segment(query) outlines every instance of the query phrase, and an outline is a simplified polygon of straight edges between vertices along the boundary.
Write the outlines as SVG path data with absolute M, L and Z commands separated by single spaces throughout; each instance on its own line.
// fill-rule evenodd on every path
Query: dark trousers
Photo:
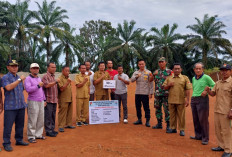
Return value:
M 115 94 L 115 99 L 118 100 L 119 110 L 119 118 L 121 118 L 121 103 L 122 101 L 123 109 L 123 115 L 124 119 L 127 119 L 128 118 L 127 103 L 127 93 L 123 93 L 125 94 Z
M 4 141 L 3 146 L 9 145 L 12 143 L 10 142 L 12 127 L 15 122 L 15 138 L 16 142 L 19 142 L 23 140 L 23 133 L 24 125 L 25 113 L 25 109 L 23 108 L 24 109 L 12 110 L 5 110 L 4 113 L 4 124 L 3 139 Z
M 89 101 L 94 101 L 94 93 L 92 94 L 90 94 Z
M 56 111 L 57 105 L 56 103 L 55 103 L 47 103 L 46 107 L 45 108 L 45 119 L 44 117 L 45 123 L 45 131 L 48 132 L 53 132 L 55 128 Z
M 115 97 L 115 93 L 113 92 L 111 92 L 110 96 L 111 94 L 111 100 L 116 100 Z
M 147 95 L 142 95 L 136 94 L 135 97 L 135 101 L 137 114 L 137 118 L 140 119 L 141 119 L 142 116 L 141 109 L 142 104 L 145 112 L 145 117 L 146 119 L 150 119 L 150 115 L 149 100 L 149 96 Z
M 207 142 L 209 139 L 209 123 L 208 119 L 209 115 L 209 100 L 208 96 L 204 97 L 192 97 L 191 100 L 191 104 L 193 119 L 194 126 L 195 132 L 195 137 L 200 139 L 201 138 L 203 142 Z

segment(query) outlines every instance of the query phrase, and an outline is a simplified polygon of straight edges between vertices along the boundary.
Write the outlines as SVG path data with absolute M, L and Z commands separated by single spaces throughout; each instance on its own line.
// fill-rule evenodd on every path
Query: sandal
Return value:
M 47 138 L 43 136 L 39 137 L 36 137 L 36 139 L 46 140 L 45 139 Z
M 27 140 L 31 143 L 36 143 L 37 141 L 35 139 L 31 138 Z

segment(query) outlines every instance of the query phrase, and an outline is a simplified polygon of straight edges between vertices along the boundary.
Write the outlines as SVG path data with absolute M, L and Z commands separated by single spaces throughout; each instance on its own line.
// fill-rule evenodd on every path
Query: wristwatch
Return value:
M 19 79 L 17 80 L 21 82 L 23 80 L 21 78 L 17 78 Z

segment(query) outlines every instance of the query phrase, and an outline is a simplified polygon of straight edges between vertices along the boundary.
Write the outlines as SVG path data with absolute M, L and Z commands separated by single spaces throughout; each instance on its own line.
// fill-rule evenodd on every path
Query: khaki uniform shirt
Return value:
M 107 95 L 108 93 L 108 89 L 104 89 L 103 86 L 103 80 L 111 80 L 110 76 L 108 72 L 105 72 L 105 77 L 96 85 L 95 86 L 95 94 L 98 95 Z M 102 72 L 98 71 L 96 73 L 95 71 L 94 77 L 94 81 L 101 77 L 102 76 Z
M 59 102 L 72 102 L 72 88 L 70 83 L 65 89 L 65 90 L 62 91 L 58 90 L 59 91 L 58 94 L 58 98 Z M 62 87 L 67 83 L 68 77 L 67 78 L 62 74 L 63 75 L 59 76 L 60 82 L 59 81 L 58 86 L 59 88 Z
M 136 82 L 136 89 L 135 94 L 144 95 L 149 95 L 153 94 L 153 81 L 151 82 L 149 81 L 150 77 L 149 74 L 152 73 L 148 70 L 146 69 L 143 71 L 138 70 L 134 72 L 131 78 L 131 82 L 137 81 Z M 139 74 L 141 74 L 141 76 L 137 78 L 135 77 Z
M 89 76 L 85 75 L 84 76 L 81 74 L 77 74 L 75 78 L 76 85 L 82 83 L 87 76 L 88 80 L 83 86 L 78 88 L 77 86 L 76 88 L 76 98 L 89 98 L 89 94 L 90 80 Z
M 216 93 L 216 102 L 214 108 L 214 112 L 222 114 L 228 114 L 232 108 L 232 78 L 230 77 L 226 80 L 221 80 L 217 81 L 212 91 Z
M 169 104 L 184 104 L 185 102 L 185 90 L 188 90 L 192 88 L 192 86 L 188 77 L 184 75 L 180 74 L 178 77 L 174 77 L 174 74 L 170 75 L 172 76 L 167 77 L 167 78 L 163 84 L 163 86 L 165 86 L 169 84 L 170 82 L 174 82 L 174 86 L 169 88 L 169 92 L 168 101 Z

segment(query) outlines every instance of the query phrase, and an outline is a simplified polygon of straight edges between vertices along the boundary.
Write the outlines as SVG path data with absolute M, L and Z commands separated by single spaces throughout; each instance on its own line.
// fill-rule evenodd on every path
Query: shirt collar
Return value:
M 230 82 L 231 80 L 231 76 L 225 80 L 222 80 L 222 82 Z
M 66 79 L 70 78 L 68 77 L 70 76 L 66 77 L 65 75 L 61 74 L 61 78 L 62 77 Z
M 39 76 L 35 77 L 31 74 L 28 75 L 32 78 L 39 78 L 37 77 Z
M 177 76 L 178 78 L 182 77 L 182 74 L 180 74 Z M 174 72 L 172 75 L 172 78 L 175 78 Z
M 49 73 L 47 70 L 47 74 L 51 76 L 55 76 L 56 75 Z
M 14 75 L 10 72 L 8 72 L 8 76 L 9 75 L 13 77 L 17 77 L 16 78 L 18 77 L 17 73 L 16 75 Z
M 198 80 L 203 77 L 204 73 L 204 71 L 201 76 L 198 78 L 197 79 L 197 75 L 195 75 L 195 79 Z

